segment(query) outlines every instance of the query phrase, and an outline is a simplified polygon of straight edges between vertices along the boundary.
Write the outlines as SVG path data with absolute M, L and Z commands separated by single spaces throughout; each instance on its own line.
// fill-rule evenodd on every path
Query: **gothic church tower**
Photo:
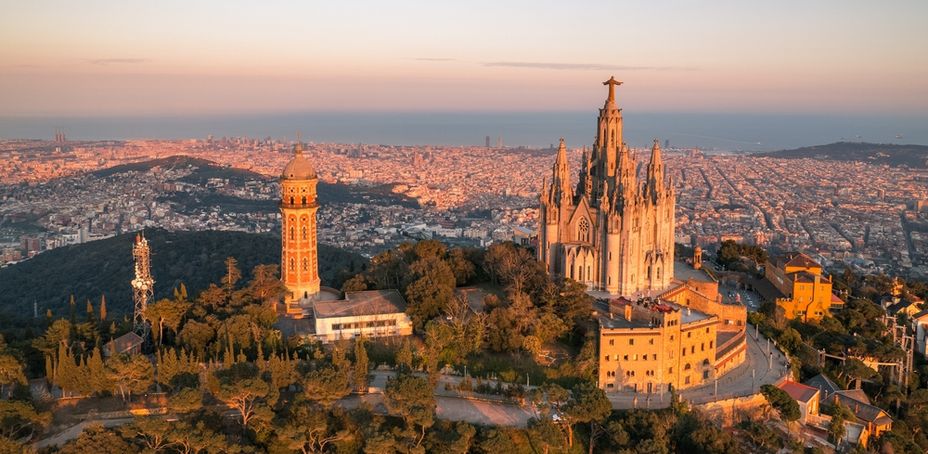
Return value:
M 286 315 L 302 315 L 301 302 L 306 303 L 318 295 L 320 288 L 317 257 L 317 236 L 316 213 L 318 208 L 316 191 L 318 179 L 314 167 L 304 155 L 302 142 L 296 144 L 294 156 L 284 169 L 281 178 L 281 196 L 280 207 L 282 222 L 281 280 L 287 289 L 285 300 Z
M 561 140 L 553 168 L 551 182 L 544 181 L 541 193 L 538 240 L 538 258 L 545 263 L 549 273 L 573 279 L 585 284 L 591 289 L 628 296 L 667 289 L 673 279 L 675 193 L 671 182 L 665 180 L 660 146 L 656 139 L 652 145 L 650 160 L 643 181 L 639 182 L 636 159 L 622 140 L 622 111 L 617 106 L 614 89 L 622 83 L 612 78 L 603 84 L 609 87 L 608 95 L 597 121 L 597 133 L 591 154 L 584 153 L 576 191 L 571 187 L 565 142 Z

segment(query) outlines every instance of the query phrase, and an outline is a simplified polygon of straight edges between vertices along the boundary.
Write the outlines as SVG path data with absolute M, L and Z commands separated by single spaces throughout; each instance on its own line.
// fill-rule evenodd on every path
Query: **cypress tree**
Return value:
M 105 321 L 107 317 L 107 313 L 105 295 L 101 295 L 101 299 L 99 312 L 99 316 L 101 321 Z
M 88 321 L 92 321 L 94 316 L 94 309 L 92 304 L 90 300 L 88 298 L 86 301 L 86 313 L 87 319 Z

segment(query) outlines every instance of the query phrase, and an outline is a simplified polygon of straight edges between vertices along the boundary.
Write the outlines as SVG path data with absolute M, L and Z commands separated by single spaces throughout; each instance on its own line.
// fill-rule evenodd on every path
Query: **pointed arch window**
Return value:
M 307 234 L 308 230 L 306 226 L 304 226 L 300 229 L 302 229 L 301 234 L 301 239 L 306 240 L 308 235 Z
M 288 267 L 290 271 L 295 271 L 295 260 L 294 258 L 290 258 L 289 261 L 289 267 Z
M 581 218 L 578 224 L 577 237 L 578 241 L 586 242 L 590 242 L 590 226 L 589 221 L 585 218 Z
M 302 196 L 302 206 L 306 206 L 307 204 L 307 198 L 306 196 Z
M 304 271 L 308 271 L 308 259 L 304 257 L 302 260 L 302 270 Z
M 294 240 L 295 238 L 295 228 L 291 226 L 289 230 L 289 238 L 290 240 Z

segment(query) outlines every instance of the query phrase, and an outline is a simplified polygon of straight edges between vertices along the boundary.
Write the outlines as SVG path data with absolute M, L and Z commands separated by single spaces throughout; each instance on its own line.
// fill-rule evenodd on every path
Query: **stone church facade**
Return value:
M 613 78 L 603 83 L 608 87 L 608 96 L 598 118 L 596 139 L 590 154 L 584 153 L 578 182 L 575 187 L 571 181 L 565 142 L 561 139 L 550 182 L 546 180 L 541 191 L 537 256 L 546 266 L 549 273 L 572 279 L 587 285 L 591 289 L 625 296 L 641 295 L 667 289 L 673 281 L 675 192 L 671 181 L 666 181 L 659 143 L 655 139 L 643 181 L 638 178 L 638 161 L 622 139 L 622 110 L 617 107 L 614 88 L 621 83 Z

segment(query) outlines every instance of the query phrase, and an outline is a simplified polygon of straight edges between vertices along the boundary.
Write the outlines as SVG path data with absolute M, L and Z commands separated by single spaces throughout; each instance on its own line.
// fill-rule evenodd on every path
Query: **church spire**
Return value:
M 664 188 L 664 167 L 662 161 L 661 150 L 659 142 L 659 139 L 654 139 L 651 150 L 650 164 L 648 164 L 647 175 L 647 183 L 649 187 L 649 192 L 656 195 L 662 192 Z
M 567 151 L 565 140 L 561 137 L 553 170 L 551 189 L 554 201 L 564 201 L 569 204 L 573 197 L 572 189 L 570 186 L 570 178 L 568 166 Z

